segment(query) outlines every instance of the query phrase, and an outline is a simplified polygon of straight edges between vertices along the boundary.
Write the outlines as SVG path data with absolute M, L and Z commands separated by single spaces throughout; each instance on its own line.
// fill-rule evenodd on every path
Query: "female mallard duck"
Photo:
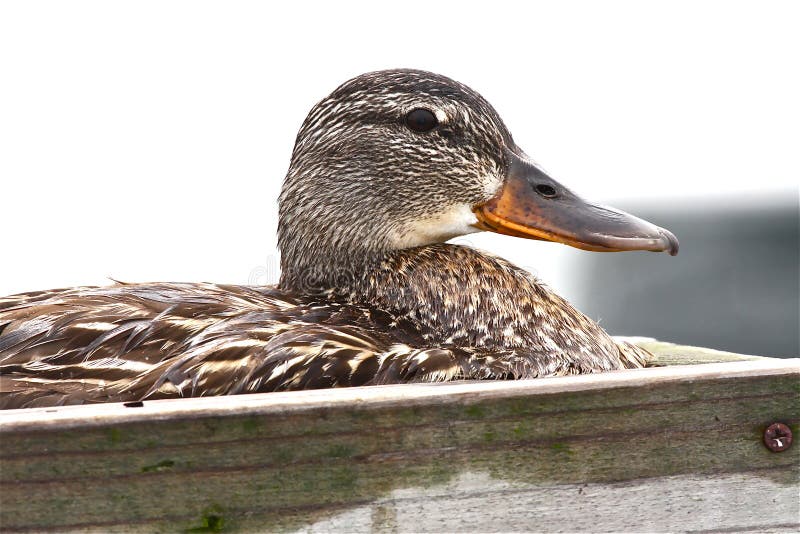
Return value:
M 632 345 L 613 341 L 601 328 L 522 269 L 475 249 L 443 243 L 453 237 L 484 230 L 526 238 L 550 240 L 594 251 L 650 250 L 677 253 L 678 243 L 672 233 L 620 211 L 589 204 L 544 173 L 516 145 L 497 113 L 478 93 L 446 77 L 416 70 L 391 70 L 362 75 L 345 83 L 313 108 L 299 132 L 279 202 L 279 240 L 282 274 L 277 287 L 160 283 L 88 287 L 29 293 L 0 299 L 0 408 L 12 408 L 409 382 L 536 377 L 641 367 L 648 353 Z

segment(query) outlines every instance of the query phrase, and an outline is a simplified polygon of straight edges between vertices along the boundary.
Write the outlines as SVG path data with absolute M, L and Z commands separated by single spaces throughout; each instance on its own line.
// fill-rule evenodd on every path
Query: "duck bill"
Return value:
M 510 162 L 505 182 L 498 194 L 492 199 L 473 208 L 478 220 L 478 228 L 512 236 L 558 242 L 585 250 L 609 252 L 642 250 L 668 253 L 673 256 L 678 253 L 678 240 L 671 232 L 617 209 L 593 204 L 585 201 L 551 178 L 533 164 L 514 153 L 509 153 Z

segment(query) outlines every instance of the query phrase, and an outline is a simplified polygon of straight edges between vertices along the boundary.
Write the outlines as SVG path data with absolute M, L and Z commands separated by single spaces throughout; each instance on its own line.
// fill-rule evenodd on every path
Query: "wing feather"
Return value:
M 414 382 L 435 382 L 461 378 L 474 379 L 548 376 L 597 370 L 576 368 L 574 355 L 557 352 L 539 353 L 516 349 L 482 350 L 468 347 L 430 346 L 430 332 L 410 319 L 366 306 L 327 301 L 309 301 L 275 289 L 205 284 L 119 284 L 105 288 L 91 287 L 29 293 L 0 299 L 0 408 L 10 408 L 279 391 Z M 621 357 L 626 366 L 640 366 L 647 354 L 632 346 L 620 345 Z

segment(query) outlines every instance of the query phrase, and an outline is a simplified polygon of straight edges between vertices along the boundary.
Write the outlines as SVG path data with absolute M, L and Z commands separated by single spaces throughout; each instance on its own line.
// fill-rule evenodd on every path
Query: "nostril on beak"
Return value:
M 537 193 L 546 198 L 551 198 L 555 197 L 557 193 L 556 189 L 552 186 L 544 183 L 540 183 L 535 185 L 535 189 Z

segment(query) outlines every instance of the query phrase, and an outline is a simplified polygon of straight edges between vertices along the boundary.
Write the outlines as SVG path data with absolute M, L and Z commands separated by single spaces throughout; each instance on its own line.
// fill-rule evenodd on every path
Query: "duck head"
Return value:
M 298 134 L 290 166 L 279 200 L 279 244 L 281 251 L 282 287 L 305 285 L 336 287 L 347 282 L 335 279 L 359 273 L 358 266 L 392 251 L 439 243 L 460 235 L 486 230 L 519 237 L 553 241 L 592 251 L 644 250 L 677 253 L 678 241 L 670 232 L 624 212 L 585 201 L 542 171 L 516 144 L 494 108 L 474 90 L 443 76 L 416 70 L 389 70 L 364 74 L 346 82 L 312 109 Z

